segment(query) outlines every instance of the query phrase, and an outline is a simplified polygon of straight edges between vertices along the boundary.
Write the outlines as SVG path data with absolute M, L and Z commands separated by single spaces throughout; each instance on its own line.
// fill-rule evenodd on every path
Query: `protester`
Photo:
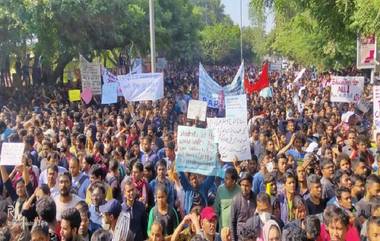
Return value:
M 233 134 L 247 136 L 250 158 L 226 160 L 215 157 L 215 164 L 209 169 L 183 167 L 180 139 L 187 133 L 179 133 L 179 125 L 194 128 L 207 128 L 207 121 L 187 119 L 191 99 L 203 99 L 204 86 L 199 85 L 198 69 L 189 66 L 183 69 L 170 66 L 164 72 L 164 96 L 158 100 L 129 101 L 120 96 L 116 104 L 102 105 L 98 95 L 94 95 L 90 103 L 69 102 L 67 92 L 81 82 L 72 82 L 68 85 L 43 85 L 14 88 L 0 91 L 0 96 L 8 106 L 0 109 L 0 143 L 17 142 L 25 144 L 25 157 L 20 166 L 1 166 L 0 211 L 9 213 L 9 222 L 1 221 L 0 229 L 4 228 L 4 237 L 12 236 L 35 240 L 54 240 L 63 239 L 132 241 L 149 240 L 251 240 L 260 241 L 273 240 L 344 241 L 359 240 L 359 229 L 362 240 L 374 241 L 378 236 L 379 197 L 380 193 L 379 166 L 380 135 L 374 132 L 372 110 L 363 113 L 361 105 L 372 98 L 371 85 L 366 82 L 360 103 L 330 102 L 332 79 L 332 75 L 358 75 L 350 69 L 339 72 L 314 73 L 308 70 L 294 82 L 297 70 L 295 66 L 286 71 L 268 73 L 268 84 L 271 94 L 267 95 L 259 90 L 247 93 L 247 133 L 238 132 Z M 230 89 L 230 81 L 238 68 L 223 66 L 206 66 L 217 84 L 224 86 L 218 110 L 214 99 L 208 101 L 206 116 L 222 118 L 230 113 L 222 102 Z M 256 66 L 246 66 L 246 80 L 255 86 L 262 76 Z M 212 152 L 210 146 L 199 146 L 204 157 Z M 238 142 L 228 136 L 231 145 Z M 213 87 L 208 87 L 206 91 L 213 92 Z M 373 135 L 376 141 L 369 145 Z M 193 164 L 189 157 L 186 164 Z M 74 206 L 79 212 L 70 211 Z M 47 233 L 43 223 L 47 222 Z M 188 155 L 195 155 L 191 149 Z

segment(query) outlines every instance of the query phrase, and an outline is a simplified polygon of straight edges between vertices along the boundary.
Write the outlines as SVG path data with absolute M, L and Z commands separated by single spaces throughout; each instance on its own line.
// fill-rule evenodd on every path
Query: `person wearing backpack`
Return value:
M 84 173 L 80 171 L 80 165 L 79 161 L 80 160 L 75 157 L 73 157 L 69 162 L 69 170 L 72 176 L 72 193 L 73 193 L 79 196 L 80 198 L 85 199 L 86 195 L 86 191 L 90 183 L 88 176 Z

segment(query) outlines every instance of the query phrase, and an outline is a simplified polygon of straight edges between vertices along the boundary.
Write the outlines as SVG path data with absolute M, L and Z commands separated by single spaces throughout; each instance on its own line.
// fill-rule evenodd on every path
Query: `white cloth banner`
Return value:
M 163 73 L 145 73 L 143 74 L 121 75 L 117 76 L 119 81 L 120 87 L 124 96 L 126 100 L 131 101 L 148 101 L 150 100 L 154 101 L 163 98 L 164 94 L 164 88 Z
M 306 70 L 306 68 L 303 68 L 297 75 L 294 81 L 294 83 L 298 82 L 302 77 Z
M 117 83 L 106 83 L 108 84 L 103 84 L 102 89 L 102 95 L 101 104 L 110 104 L 117 103 L 117 91 L 119 84 Z
M 143 71 L 143 60 L 141 58 L 137 58 L 135 59 L 134 59 L 132 68 L 131 73 L 132 74 L 141 74 Z
M 206 120 L 207 106 L 207 102 L 203 101 L 195 100 L 190 100 L 188 105 L 187 118 L 190 119 L 196 120 L 197 119 L 201 121 L 205 121 Z
M 240 160 L 250 160 L 251 158 L 250 144 L 249 137 L 247 121 L 240 118 L 207 118 L 207 127 L 213 130 L 215 140 L 218 144 L 218 149 L 221 156 L 221 160 L 224 162 L 232 162 L 235 156 Z
M 248 116 L 247 105 L 247 99 L 245 94 L 243 95 L 231 96 L 227 96 L 225 97 L 226 115 L 227 118 L 242 118 L 243 120 L 247 120 Z
M 364 77 L 341 76 L 332 76 L 331 83 L 331 88 L 330 101 L 333 102 L 347 102 L 347 103 L 360 101 L 364 85 Z
M 376 127 L 376 131 L 379 132 L 380 130 L 380 86 L 373 86 L 373 114 L 374 126 Z
M 22 164 L 22 159 L 25 147 L 25 143 L 4 143 L 2 144 L 0 160 L 0 165 L 4 165 L 15 166 Z
M 100 65 L 97 63 L 91 63 L 86 60 L 81 54 L 80 57 L 80 69 L 81 75 L 82 91 L 86 89 L 91 89 L 92 94 L 95 95 L 100 95 L 102 86 L 101 85 L 101 80 Z
M 243 83 L 244 75 L 244 63 L 242 63 L 238 71 L 233 80 L 228 86 L 222 87 L 216 82 L 212 79 L 204 68 L 200 62 L 199 69 L 199 100 L 206 101 L 208 105 L 208 107 L 213 108 L 220 108 L 219 99 L 222 91 L 224 92 L 224 96 L 239 95 L 244 93 L 244 81 Z

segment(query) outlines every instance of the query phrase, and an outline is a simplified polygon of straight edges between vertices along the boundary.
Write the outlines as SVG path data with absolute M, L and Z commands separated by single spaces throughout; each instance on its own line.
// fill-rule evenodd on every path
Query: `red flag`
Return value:
M 245 79 L 244 78 L 244 83 L 245 89 L 248 94 L 252 94 L 254 92 L 259 92 L 263 89 L 267 87 L 269 87 L 269 81 L 268 70 L 269 66 L 266 62 L 263 66 L 261 74 L 258 80 L 253 83 L 252 83 L 249 81 L 247 75 Z

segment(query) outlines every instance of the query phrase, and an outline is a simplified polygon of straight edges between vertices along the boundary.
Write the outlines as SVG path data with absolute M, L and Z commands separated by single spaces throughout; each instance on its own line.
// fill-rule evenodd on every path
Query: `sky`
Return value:
M 222 0 L 222 3 L 225 7 L 225 13 L 229 15 L 234 22 L 236 24 L 240 25 L 240 0 Z M 249 26 L 250 24 L 250 22 L 248 14 L 249 0 L 242 0 L 243 8 L 243 26 Z
M 221 0 L 222 3 L 225 7 L 225 13 L 230 16 L 234 23 L 240 26 L 240 0 Z M 251 24 L 250 20 L 249 19 L 249 1 L 251 0 L 242 0 L 243 11 L 242 16 L 243 14 L 243 26 L 250 26 Z M 274 26 L 274 18 L 272 13 L 269 13 L 268 16 L 266 26 L 266 32 L 269 32 Z

